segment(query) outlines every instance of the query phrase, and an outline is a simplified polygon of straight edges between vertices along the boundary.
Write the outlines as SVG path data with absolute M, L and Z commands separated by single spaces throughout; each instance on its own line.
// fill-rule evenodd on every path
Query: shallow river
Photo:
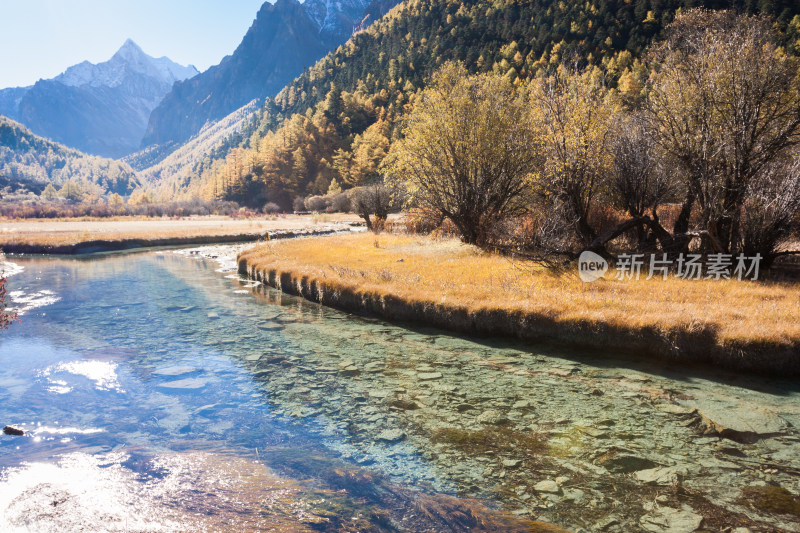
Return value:
M 239 278 L 222 256 L 235 253 L 235 247 L 210 247 L 197 252 L 167 251 L 85 258 L 13 258 L 5 266 L 12 305 L 23 311 L 22 322 L 0 333 L 0 422 L 27 430 L 26 436 L 0 436 L 0 531 L 427 531 L 510 530 L 569 531 L 800 531 L 800 387 L 795 383 L 677 368 L 600 354 L 449 335 L 438 330 L 413 329 L 326 309 Z

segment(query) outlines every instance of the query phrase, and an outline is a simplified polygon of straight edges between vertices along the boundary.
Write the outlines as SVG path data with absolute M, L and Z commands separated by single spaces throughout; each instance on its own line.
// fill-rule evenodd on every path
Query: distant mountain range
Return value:
M 274 4 L 264 3 L 239 47 L 218 65 L 189 80 L 177 83 L 151 115 L 142 147 L 184 142 L 198 132 L 208 122 L 218 120 L 254 100 L 273 96 L 289 82 L 327 53 L 343 43 L 358 29 L 380 17 L 400 0 L 393 0 L 308 0 L 302 4 L 295 0 L 277 0 Z
M 154 58 L 144 53 L 138 45 L 128 39 L 110 60 L 96 65 L 86 61 L 68 68 L 64 73 L 52 79 L 38 81 L 34 86 L 0 90 L 0 113 L 20 122 L 36 134 L 91 154 L 117 158 L 136 151 L 144 134 L 150 114 L 176 82 L 195 76 L 199 72 L 192 66 L 181 66 L 165 57 Z

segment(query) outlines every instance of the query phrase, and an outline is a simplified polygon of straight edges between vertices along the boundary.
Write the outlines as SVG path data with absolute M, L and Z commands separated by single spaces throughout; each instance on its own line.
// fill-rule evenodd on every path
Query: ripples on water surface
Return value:
M 0 349 L 0 424 L 15 424 L 29 431 L 25 437 L 0 436 L 0 525 L 10 531 L 216 531 L 220 530 L 351 531 L 551 530 L 548 526 L 522 522 L 532 518 L 583 531 L 692 531 L 696 523 L 710 531 L 741 525 L 764 531 L 800 531 L 796 514 L 764 510 L 748 487 L 780 486 L 790 494 L 800 492 L 800 396 L 795 386 L 719 376 L 683 377 L 664 368 L 541 350 L 535 353 L 520 345 L 457 338 L 435 331 L 411 330 L 326 309 L 241 280 L 207 259 L 169 252 L 82 259 L 20 259 L 8 285 L 12 301 L 23 313 L 23 322 L 2 333 Z M 781 426 L 777 434 L 735 440 L 712 437 L 695 408 L 710 410 L 760 409 Z

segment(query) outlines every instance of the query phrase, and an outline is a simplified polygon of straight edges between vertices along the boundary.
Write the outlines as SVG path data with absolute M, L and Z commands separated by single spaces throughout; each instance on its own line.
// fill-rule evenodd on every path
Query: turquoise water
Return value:
M 25 437 L 0 436 L 0 522 L 15 531 L 196 531 L 208 530 L 441 531 L 478 529 L 474 513 L 487 512 L 486 529 L 509 530 L 518 526 L 515 516 L 591 531 L 607 520 L 607 531 L 653 531 L 667 508 L 699 518 L 710 526 L 733 524 L 715 515 L 733 516 L 741 523 L 792 531 L 800 529 L 796 518 L 764 514 L 739 501 L 744 486 L 775 484 L 800 493 L 800 394 L 796 384 L 707 374 L 687 375 L 668 367 L 551 350 L 496 341 L 459 338 L 435 330 L 409 329 L 320 307 L 239 278 L 208 257 L 167 251 L 85 258 L 12 258 L 20 270 L 8 278 L 12 301 L 24 311 L 21 321 L 0 336 L 0 425 L 11 424 L 27 430 Z M 781 433 L 749 442 L 735 442 L 706 434 L 692 410 L 695 401 L 730 408 L 743 402 L 781 418 Z M 635 473 L 658 467 L 671 468 L 684 491 L 676 492 L 671 484 L 642 482 Z M 496 515 L 484 507 L 503 509 L 510 514 Z M 430 505 L 440 514 L 419 512 Z M 658 498 L 661 508 L 646 507 Z M 477 498 L 479 503 L 447 496 Z
M 285 324 L 325 318 L 323 309 L 268 291 L 255 292 L 254 284 L 220 271 L 218 262 L 165 252 L 75 259 L 16 259 L 7 266 L 11 304 L 22 312 L 22 321 L 3 333 L 0 342 L 0 425 L 10 424 L 27 431 L 24 437 L 0 436 L 0 522 L 7 531 L 240 531 L 243 525 L 259 531 L 373 531 L 403 529 L 404 506 L 413 506 L 423 493 L 394 484 L 374 469 L 365 471 L 350 458 L 347 429 L 275 412 L 270 389 L 259 378 L 259 362 L 279 354 L 303 355 L 295 339 L 283 335 Z M 413 480 L 436 478 L 413 448 L 393 447 L 392 452 L 377 452 L 371 466 L 383 461 L 413 473 Z M 439 529 L 421 519 L 408 523 L 411 531 L 420 525 Z M 513 525 L 515 519 L 499 517 L 499 523 Z

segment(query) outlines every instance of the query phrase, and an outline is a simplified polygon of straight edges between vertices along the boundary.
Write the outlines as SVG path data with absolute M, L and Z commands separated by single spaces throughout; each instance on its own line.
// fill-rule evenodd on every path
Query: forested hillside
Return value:
M 699 4 L 714 8 L 731 6 L 729 1 L 664 0 L 565 2 L 513 0 L 466 3 L 437 0 L 417 0 L 400 4 L 385 17 L 318 62 L 263 106 L 255 131 L 225 159 L 198 169 L 199 189 L 204 197 L 277 202 L 288 209 L 295 196 L 326 193 L 332 183 L 345 186 L 361 184 L 373 177 L 392 140 L 396 138 L 398 121 L 408 113 L 416 95 L 436 69 L 448 61 L 462 61 L 469 72 L 496 72 L 520 81 L 554 70 L 561 63 L 595 65 L 607 86 L 615 88 L 633 100 L 638 97 L 647 74 L 639 58 L 648 44 L 658 38 L 677 10 Z M 798 9 L 789 1 L 743 2 L 737 4 L 745 12 L 765 13 L 775 17 L 779 39 L 792 53 L 800 50 Z
M 203 171 L 206 166 L 221 158 L 242 141 L 241 132 L 251 127 L 259 103 L 255 100 L 220 120 L 207 124 L 200 132 L 178 148 L 170 147 L 170 153 L 165 157 L 158 153 L 159 147 L 155 146 L 132 155 L 125 159 L 136 171 L 143 185 L 161 192 L 161 196 L 171 197 L 180 190 L 186 190 L 191 197 L 197 196 L 193 190 L 189 188 L 192 176 Z
M 155 144 L 181 143 L 197 133 L 207 122 L 221 119 L 252 100 L 273 96 L 287 83 L 328 52 L 347 40 L 360 21 L 372 21 L 394 5 L 397 0 L 373 3 L 368 0 L 308 0 L 302 4 L 295 0 L 279 0 L 275 2 L 264 2 L 254 22 L 235 51 L 216 65 L 191 80 L 176 84 L 161 104 L 151 114 L 146 134 L 142 142 L 142 148 Z
M 127 164 L 96 156 L 91 156 L 35 135 L 22 125 L 0 115 L 0 174 L 3 186 L 10 185 L 14 188 L 23 186 L 32 191 L 42 191 L 49 183 L 58 189 L 68 182 L 78 188 L 91 188 L 96 194 L 117 193 L 124 195 L 130 194 L 138 185 L 135 173 Z

